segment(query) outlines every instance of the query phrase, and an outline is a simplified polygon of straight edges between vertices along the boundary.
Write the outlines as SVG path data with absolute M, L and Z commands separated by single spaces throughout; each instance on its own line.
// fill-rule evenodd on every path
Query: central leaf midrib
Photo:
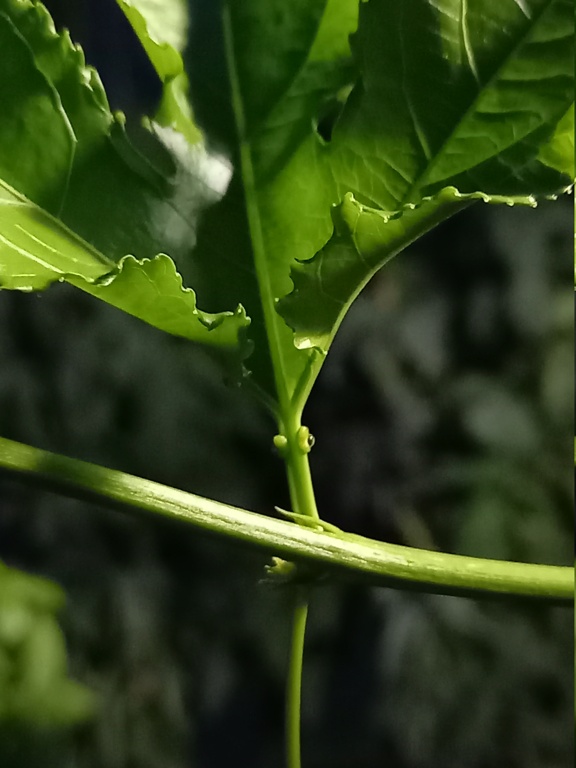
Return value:
M 446 137 L 442 144 L 430 162 L 426 165 L 399 202 L 403 205 L 413 201 L 414 193 L 421 192 L 421 188 L 445 151 L 447 147 L 465 120 L 476 108 L 481 98 L 499 76 L 504 68 L 524 43 L 542 17 L 556 0 L 550 0 L 530 21 L 531 23 L 527 25 L 525 33 L 521 35 L 514 45 L 496 68 L 493 74 L 479 91 L 468 107 Z
M 224 5 L 222 12 L 222 19 L 226 60 L 229 77 L 233 112 L 238 138 L 240 161 L 240 168 L 243 185 L 247 220 L 255 267 L 255 275 L 259 290 L 275 383 L 281 414 L 287 418 L 290 408 L 290 397 L 287 384 L 288 380 L 282 355 L 278 324 L 280 318 L 276 312 L 275 303 L 267 262 L 262 223 L 256 192 L 256 184 L 252 158 L 252 147 L 246 136 L 246 121 L 234 51 L 234 37 L 232 21 L 228 6 Z

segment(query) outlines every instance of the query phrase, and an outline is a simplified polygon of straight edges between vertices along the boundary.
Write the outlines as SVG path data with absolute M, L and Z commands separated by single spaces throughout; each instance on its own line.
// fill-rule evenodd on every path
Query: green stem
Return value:
M 289 666 L 286 684 L 286 732 L 287 768 L 301 768 L 301 757 L 300 732 L 301 728 L 301 699 L 302 673 L 306 625 L 308 610 L 308 601 L 301 590 L 298 594 L 292 618 L 293 626 L 290 647 Z M 299 417 L 291 414 L 283 426 L 287 442 L 285 456 L 291 502 L 295 513 L 314 519 L 319 520 L 309 464 L 308 455 L 311 446 L 307 444 L 308 431 L 301 427 Z
M 290 497 L 295 513 L 318 518 L 307 454 L 301 447 L 298 438 L 300 428 L 299 417 L 292 406 L 279 336 L 280 319 L 276 311 L 275 302 L 261 221 L 251 147 L 247 135 L 243 101 L 236 64 L 232 23 L 229 8 L 223 5 L 223 25 L 227 64 L 230 80 L 232 102 L 239 142 L 240 170 L 244 187 L 246 212 L 259 290 L 279 405 L 278 422 L 287 442 L 285 456 Z M 287 737 L 289 753 L 288 768 L 300 768 L 299 744 L 300 680 L 295 680 L 301 673 L 307 606 L 304 602 L 296 606 L 287 695 L 289 705 L 287 713 Z
M 301 434 L 303 429 L 295 419 L 285 421 L 285 426 L 281 425 L 287 441 L 286 450 L 284 455 L 291 502 L 295 513 L 319 520 L 319 515 L 317 510 L 307 450 L 303 449 Z
M 573 568 L 483 559 L 424 550 L 381 542 L 347 533 L 338 534 L 303 526 L 240 509 L 124 473 L 62 456 L 0 437 L 0 475 L 23 479 L 27 485 L 35 485 L 110 506 L 159 514 L 172 520 L 186 522 L 202 531 L 225 536 L 294 561 L 304 562 L 335 574 L 361 577 L 370 584 L 471 597 L 504 595 L 537 597 L 572 605 L 574 595 L 574 573 Z
M 301 768 L 301 695 L 303 660 L 307 616 L 308 612 L 308 601 L 300 592 L 296 599 L 292 621 L 292 631 L 289 655 L 289 665 L 287 678 L 285 711 L 286 719 L 286 758 L 287 768 Z

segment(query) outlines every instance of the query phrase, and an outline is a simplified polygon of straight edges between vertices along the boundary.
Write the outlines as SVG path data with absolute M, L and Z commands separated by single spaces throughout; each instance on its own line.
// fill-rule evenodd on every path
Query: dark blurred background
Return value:
M 439 228 L 382 271 L 356 303 L 341 330 L 307 408 L 306 421 L 317 439 L 311 460 L 322 517 L 348 530 L 389 541 L 474 555 L 570 565 L 573 555 L 572 488 L 573 300 L 571 255 L 572 203 L 567 198 L 532 210 L 490 208 L 481 203 Z M 0 485 L 0 556 L 7 564 L 58 582 L 67 596 L 61 616 L 71 676 L 95 692 L 95 710 L 78 725 L 63 716 L 59 729 L 28 718 L 0 726 L 0 763 L 3 767 L 82 768 L 269 768 L 282 765 L 282 713 L 290 595 L 260 586 L 264 556 L 163 521 L 141 520 L 4 481 Z M 519 602 L 476 601 L 345 585 L 327 585 L 313 594 L 306 656 L 303 713 L 304 766 L 314 768 L 565 768 L 573 765 L 573 615 L 570 610 Z M 264 513 L 288 504 L 282 464 L 270 448 L 275 425 L 243 392 L 225 388 L 206 354 L 63 285 L 40 295 L 0 295 L 0 435 L 126 471 Z M 115 2 L 48 1 L 59 26 L 68 26 L 102 76 L 113 106 L 132 116 L 152 112 L 159 94 L 153 74 Z

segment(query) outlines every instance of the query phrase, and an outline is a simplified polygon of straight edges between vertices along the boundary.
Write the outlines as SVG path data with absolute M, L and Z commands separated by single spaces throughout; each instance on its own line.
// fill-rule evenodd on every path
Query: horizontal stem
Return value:
M 483 559 L 429 551 L 380 542 L 351 534 L 326 532 L 257 514 L 162 485 L 151 481 L 45 451 L 0 437 L 0 474 L 21 479 L 49 490 L 114 506 L 151 512 L 188 523 L 203 531 L 223 535 L 285 557 L 351 576 L 364 576 L 371 584 L 475 597 L 482 595 L 530 596 L 571 603 L 574 593 L 573 571 L 570 567 L 553 566 Z

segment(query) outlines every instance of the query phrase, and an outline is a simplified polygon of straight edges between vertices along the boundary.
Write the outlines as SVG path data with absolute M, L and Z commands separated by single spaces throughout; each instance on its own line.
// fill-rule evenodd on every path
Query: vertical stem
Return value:
M 287 442 L 285 457 L 288 483 L 293 511 L 301 515 L 307 515 L 315 519 L 319 519 L 315 498 L 309 462 L 308 451 L 301 443 L 300 435 L 302 428 L 298 419 L 290 413 L 280 426 L 284 431 Z
M 301 768 L 301 696 L 303 661 L 306 625 L 309 605 L 304 589 L 300 588 L 295 596 L 295 605 L 293 610 L 292 627 L 286 688 L 285 717 L 286 745 L 286 760 L 287 768 Z M 288 442 L 285 457 L 291 502 L 294 512 L 319 519 L 316 504 L 308 457 L 309 448 L 302 444 L 302 431 L 299 418 L 290 413 L 282 426 Z
M 303 658 L 306 624 L 308 609 L 308 601 L 300 592 L 296 597 L 293 618 L 289 664 L 286 691 L 285 713 L 286 717 L 286 760 L 287 768 L 301 768 L 301 693 Z
M 253 255 L 279 404 L 279 426 L 286 440 L 285 456 L 290 496 L 294 512 L 318 519 L 308 459 L 309 450 L 300 421 L 301 407 L 293 405 L 287 383 L 287 378 L 281 346 L 279 327 L 282 322 L 276 312 L 274 291 L 272 286 L 258 201 L 257 186 L 250 142 L 246 129 L 246 120 L 234 48 L 233 26 L 229 5 L 223 4 L 223 27 L 233 109 L 238 133 L 240 169 L 244 186 L 247 221 L 252 244 Z M 298 594 L 294 613 L 286 697 L 286 731 L 288 768 L 300 768 L 300 707 L 303 654 L 308 603 L 304 595 Z

